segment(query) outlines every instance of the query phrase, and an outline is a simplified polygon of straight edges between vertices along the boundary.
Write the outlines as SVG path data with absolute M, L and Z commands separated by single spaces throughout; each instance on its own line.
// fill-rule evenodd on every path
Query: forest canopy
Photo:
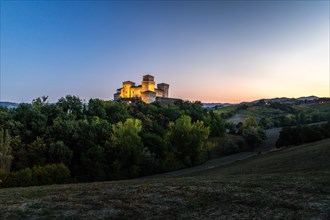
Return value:
M 225 130 L 224 120 L 217 114 L 203 108 L 200 102 L 177 101 L 173 104 L 162 104 L 158 102 L 147 104 L 140 102 L 133 105 L 122 102 L 91 99 L 86 103 L 76 96 L 69 95 L 60 99 L 55 104 L 50 104 L 45 96 L 33 100 L 31 104 L 20 104 L 14 109 L 0 108 L 1 165 L 0 170 L 0 179 L 3 186 L 19 186 L 20 182 L 25 185 L 35 185 L 56 183 L 70 181 L 91 181 L 132 178 L 195 165 L 201 162 L 199 157 L 206 145 L 206 141 L 210 136 L 219 137 L 223 135 Z

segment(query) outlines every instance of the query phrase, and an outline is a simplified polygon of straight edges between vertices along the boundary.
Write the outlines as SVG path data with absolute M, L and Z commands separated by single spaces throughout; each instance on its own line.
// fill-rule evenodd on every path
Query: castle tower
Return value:
M 150 91 L 155 92 L 155 86 L 154 77 L 150 75 L 144 75 L 143 78 L 143 80 L 141 84 L 142 84 L 142 89 L 141 93 L 142 92 Z
M 168 98 L 169 86 L 169 84 L 163 83 L 159 83 L 161 84 L 157 84 L 157 89 L 162 91 L 161 95 L 162 94 L 161 98 L 162 97 Z
M 131 98 L 131 87 L 134 87 L 135 85 L 135 83 L 131 81 L 127 81 L 123 82 L 123 87 L 121 91 L 120 97 L 123 98 Z

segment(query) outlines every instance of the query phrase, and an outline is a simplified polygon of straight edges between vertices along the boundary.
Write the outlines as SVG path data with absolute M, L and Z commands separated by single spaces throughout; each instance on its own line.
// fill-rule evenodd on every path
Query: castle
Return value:
M 168 98 L 169 88 L 169 84 L 163 83 L 157 84 L 157 88 L 155 88 L 155 85 L 154 76 L 148 75 L 144 75 L 143 78 L 141 85 L 135 86 L 135 83 L 131 81 L 127 81 L 123 82 L 123 87 L 118 89 L 117 88 L 117 93 L 114 94 L 114 100 L 126 100 L 135 102 L 139 100 L 141 100 L 146 103 L 151 103 L 157 100 L 155 99 L 164 99 Z

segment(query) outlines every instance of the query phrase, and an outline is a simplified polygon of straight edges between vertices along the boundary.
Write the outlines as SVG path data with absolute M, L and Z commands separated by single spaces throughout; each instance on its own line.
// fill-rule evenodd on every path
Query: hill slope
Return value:
M 6 189 L 0 189 L 0 211 L 2 219 L 47 219 L 51 218 L 86 219 L 102 219 L 106 218 L 119 219 L 244 219 L 330 219 L 330 174 L 329 139 L 326 140 L 293 148 L 258 156 L 223 167 L 197 174 L 191 177 L 161 179 L 135 180 L 93 183 Z
M 258 174 L 287 173 L 301 173 L 307 175 L 312 172 L 330 172 L 330 139 L 302 145 L 269 153 L 264 155 L 251 158 L 228 165 L 199 173 L 194 174 L 194 176 L 209 176 L 231 174 L 229 175 Z

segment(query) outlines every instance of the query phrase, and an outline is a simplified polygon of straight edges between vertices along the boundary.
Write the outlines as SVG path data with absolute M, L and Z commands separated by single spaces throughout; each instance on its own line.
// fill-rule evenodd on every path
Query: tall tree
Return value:
M 180 159 L 187 165 L 194 165 L 196 162 L 205 142 L 209 136 L 210 132 L 210 129 L 204 125 L 203 121 L 197 121 L 193 124 L 190 117 L 186 115 L 183 115 L 174 122 L 170 122 L 169 126 L 170 128 L 169 134 L 168 136 L 171 143 L 179 159 Z
M 142 129 L 142 124 L 140 120 L 131 118 L 129 118 L 124 122 L 119 122 L 112 126 L 112 130 L 111 139 L 112 147 L 117 157 L 116 161 L 114 161 L 113 165 L 115 172 L 120 173 L 124 175 L 128 175 L 128 177 L 133 177 L 139 174 L 139 169 L 138 165 L 139 161 L 139 157 L 143 149 L 143 145 L 139 134 Z
M 68 95 L 64 98 L 60 98 L 58 101 L 57 105 L 66 113 L 74 118 L 74 119 L 78 119 L 82 118 L 83 114 L 83 104 L 79 97 L 75 96 Z
M 11 147 L 10 145 L 11 139 L 9 134 L 8 131 L 0 130 L 0 171 L 9 172 L 11 167 L 11 162 L 13 158 L 11 154 Z
M 260 126 L 258 124 L 255 118 L 253 117 L 247 117 L 243 122 L 242 129 L 242 133 L 243 137 L 248 145 L 249 145 L 249 147 L 253 149 L 262 143 L 262 141 L 266 139 L 266 135 L 264 129 Z

